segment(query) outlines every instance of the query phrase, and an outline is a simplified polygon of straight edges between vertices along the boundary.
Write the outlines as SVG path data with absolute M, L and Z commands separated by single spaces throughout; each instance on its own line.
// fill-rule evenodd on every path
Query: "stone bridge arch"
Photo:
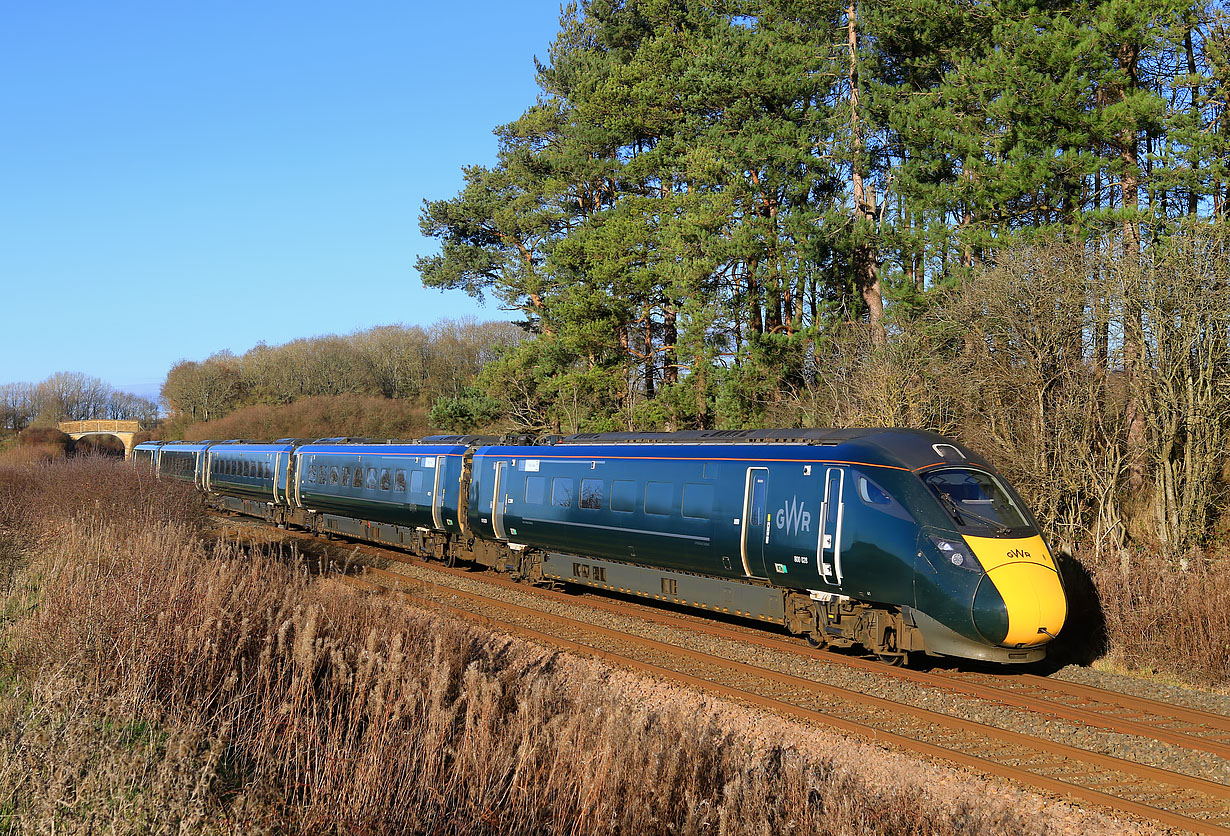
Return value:
M 92 435 L 110 435 L 120 440 L 124 446 L 124 456 L 126 460 L 130 459 L 135 441 L 135 436 L 140 429 L 138 421 L 109 420 L 61 421 L 58 428 L 75 440 Z

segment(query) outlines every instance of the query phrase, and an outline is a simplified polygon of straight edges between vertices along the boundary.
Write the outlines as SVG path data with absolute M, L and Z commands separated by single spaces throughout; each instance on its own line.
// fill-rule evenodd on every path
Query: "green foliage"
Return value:
M 424 203 L 420 225 L 442 248 L 418 263 L 425 284 L 493 298 L 524 316 L 533 337 L 479 377 L 478 388 L 503 403 L 503 421 L 525 429 L 746 426 L 790 418 L 791 393 L 813 383 L 835 335 L 866 327 L 876 347 L 916 326 L 952 291 L 1025 246 L 1059 239 L 1133 251 L 1170 235 L 1181 217 L 1225 218 L 1230 121 L 1225 104 L 1230 29 L 1223 7 L 1182 0 L 982 4 L 895 0 L 872 4 L 800 4 L 782 0 L 594 0 L 567 5 L 546 60 L 538 65 L 539 98 L 519 119 L 497 128 L 497 163 L 468 169 L 458 196 Z
M 503 414 L 503 405 L 496 399 L 471 386 L 467 386 L 458 395 L 439 398 L 431 409 L 428 417 L 431 425 L 451 433 L 460 434 L 470 433 L 494 424 Z

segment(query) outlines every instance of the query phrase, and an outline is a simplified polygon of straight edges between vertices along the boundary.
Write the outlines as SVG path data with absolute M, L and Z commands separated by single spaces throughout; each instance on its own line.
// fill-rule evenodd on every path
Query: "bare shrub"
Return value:
M 190 440 L 244 438 L 266 440 L 287 437 L 315 438 L 337 436 L 354 436 L 378 438 L 406 438 L 423 436 L 429 432 L 426 409 L 409 402 L 374 396 L 337 395 L 304 398 L 283 406 L 252 406 L 237 410 L 223 419 L 190 425 L 184 430 L 184 437 Z
M 1106 661 L 1127 669 L 1162 673 L 1186 682 L 1224 688 L 1230 685 L 1230 573 L 1225 560 L 1185 560 L 1179 565 L 1165 557 L 1144 549 L 1134 549 L 1122 556 L 1090 552 L 1080 556 L 1090 571 L 1097 589 L 1109 639 Z
M 53 444 L 44 445 L 20 445 L 0 452 L 0 465 L 20 467 L 32 465 L 47 464 L 64 459 L 67 455 L 63 447 Z
M 949 435 L 957 435 L 964 410 L 959 388 L 940 384 L 946 372 L 942 359 L 936 355 L 935 340 L 923 330 L 901 332 L 885 346 L 876 346 L 873 332 L 861 325 L 851 324 L 834 337 L 826 350 L 812 358 L 814 373 L 807 375 L 808 384 L 792 388 L 781 409 L 770 416 L 787 425 L 795 421 L 805 427 L 869 427 L 888 426 L 927 429 Z

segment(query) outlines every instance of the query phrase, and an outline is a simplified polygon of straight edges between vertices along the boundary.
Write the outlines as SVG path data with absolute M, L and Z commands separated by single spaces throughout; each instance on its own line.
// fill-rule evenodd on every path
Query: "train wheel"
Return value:
M 894 667 L 906 667 L 907 654 L 898 650 L 897 645 L 897 637 L 895 629 L 890 626 L 884 629 L 883 638 L 880 648 L 874 654 L 884 663 Z

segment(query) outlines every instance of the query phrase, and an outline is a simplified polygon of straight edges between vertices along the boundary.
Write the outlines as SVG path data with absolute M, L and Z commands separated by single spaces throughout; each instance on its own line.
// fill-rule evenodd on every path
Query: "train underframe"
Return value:
M 860 646 L 889 664 L 904 664 L 914 652 L 1018 663 L 1038 660 L 1045 654 L 986 647 L 957 636 L 912 608 L 877 604 L 823 592 L 805 593 L 759 583 L 723 579 L 482 540 L 467 536 L 286 507 L 268 502 L 210 494 L 206 503 L 220 510 L 266 520 L 281 527 L 297 528 L 319 535 L 350 538 L 386 546 L 452 566 L 463 563 L 495 570 L 527 583 L 546 586 L 567 585 L 592 588 L 778 626 L 809 641 L 813 646 L 841 648 Z

